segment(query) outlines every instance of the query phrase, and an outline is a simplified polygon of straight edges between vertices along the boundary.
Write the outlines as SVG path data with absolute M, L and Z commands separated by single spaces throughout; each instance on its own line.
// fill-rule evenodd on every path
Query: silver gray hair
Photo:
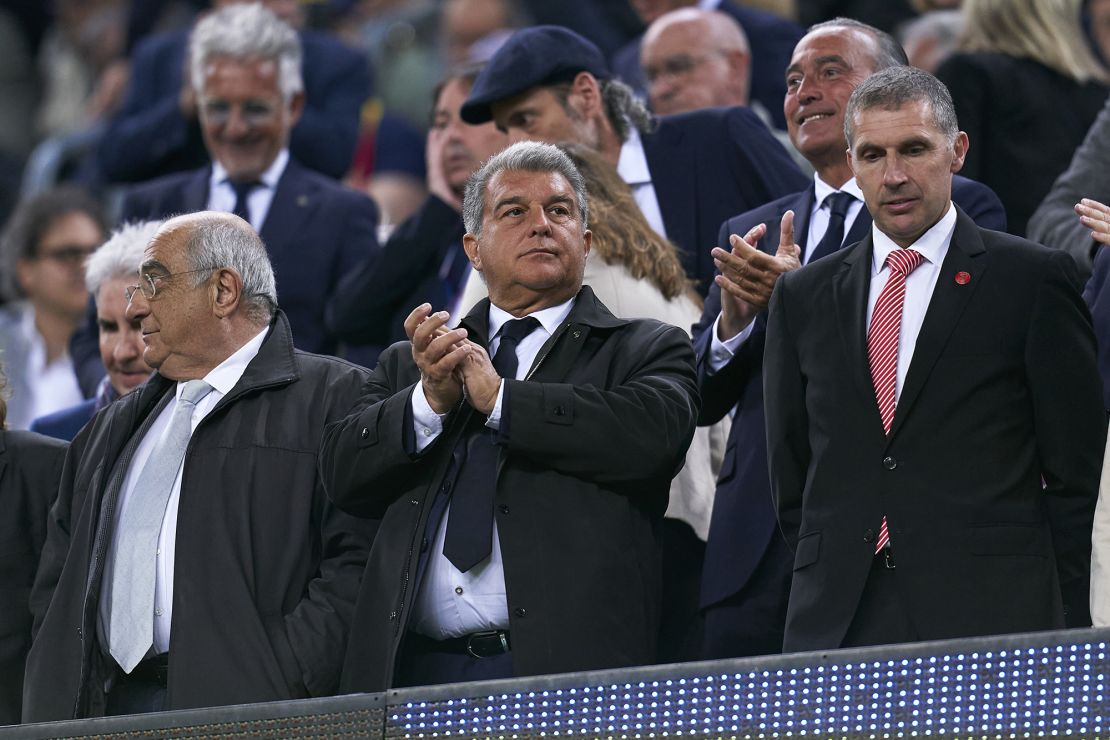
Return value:
M 495 175 L 502 171 L 555 172 L 564 176 L 573 189 L 584 233 L 588 226 L 587 190 L 585 180 L 568 155 L 559 147 L 538 142 L 526 141 L 513 144 L 492 157 L 470 176 L 466 186 L 463 204 L 463 218 L 467 233 L 480 237 L 485 207 L 485 199 L 489 183 Z
M 122 277 L 135 278 L 143 262 L 144 250 L 164 222 L 159 220 L 129 222 L 113 231 L 108 240 L 88 258 L 85 268 L 85 284 L 89 293 L 96 297 L 101 286 L 107 281 Z
M 946 86 L 930 73 L 908 66 L 896 66 L 879 71 L 864 80 L 853 92 L 847 104 L 844 121 L 845 136 L 850 148 L 853 141 L 853 120 L 862 111 L 875 108 L 887 110 L 898 110 L 907 104 L 923 101 L 929 105 L 934 125 L 951 143 L 960 130 L 952 98 Z
M 248 318 L 257 323 L 268 323 L 278 307 L 275 278 L 271 262 L 262 239 L 246 221 L 226 213 L 204 212 L 185 217 L 190 230 L 185 245 L 187 262 L 190 271 L 197 271 L 192 278 L 195 287 L 211 277 L 212 271 L 230 267 L 238 272 L 242 281 L 242 299 Z
M 288 104 L 292 97 L 304 89 L 301 70 L 303 54 L 301 42 L 296 32 L 287 24 L 259 3 L 236 3 L 209 14 L 194 26 L 190 39 L 190 70 L 192 86 L 199 97 L 203 92 L 205 68 L 213 57 L 227 57 L 237 60 L 267 59 L 277 62 L 279 87 L 284 102 Z

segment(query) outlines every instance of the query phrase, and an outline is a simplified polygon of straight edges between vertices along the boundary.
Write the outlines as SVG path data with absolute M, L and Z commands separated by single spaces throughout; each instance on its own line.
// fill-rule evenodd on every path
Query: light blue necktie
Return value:
M 117 546 L 114 555 L 108 640 L 110 653 L 125 672 L 130 673 L 149 651 L 153 641 L 154 599 L 158 540 L 170 494 L 191 436 L 191 421 L 196 405 L 214 389 L 204 380 L 191 380 L 185 384 L 170 421 L 142 470 L 135 486 L 119 514 Z

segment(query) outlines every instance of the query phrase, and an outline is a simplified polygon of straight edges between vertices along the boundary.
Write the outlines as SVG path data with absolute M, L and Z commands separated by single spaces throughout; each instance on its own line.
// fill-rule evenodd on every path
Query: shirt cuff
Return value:
M 411 397 L 411 403 L 417 453 L 421 452 L 433 442 L 443 432 L 443 418 L 432 409 L 424 393 L 422 383 L 417 383 Z
M 502 413 L 502 407 L 505 388 L 505 383 L 503 378 L 500 382 L 496 400 L 493 408 L 484 425 L 492 430 L 500 430 Z
M 711 344 L 709 354 L 709 368 L 711 372 L 717 372 L 727 364 L 751 335 L 754 329 L 755 321 L 750 322 L 747 327 L 733 337 L 723 341 L 718 338 L 718 327 L 722 316 L 719 314 L 709 329 L 711 333 Z

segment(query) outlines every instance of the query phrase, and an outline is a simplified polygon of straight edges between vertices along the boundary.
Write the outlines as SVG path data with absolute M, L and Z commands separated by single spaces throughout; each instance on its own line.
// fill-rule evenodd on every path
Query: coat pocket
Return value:
M 797 571 L 813 564 L 818 560 L 821 537 L 821 532 L 814 532 L 805 535 L 799 538 L 796 548 L 793 570 Z

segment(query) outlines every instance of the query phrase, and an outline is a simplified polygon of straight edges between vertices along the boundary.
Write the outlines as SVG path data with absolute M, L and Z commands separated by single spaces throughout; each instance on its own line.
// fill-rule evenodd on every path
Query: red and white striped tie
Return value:
M 886 264 L 890 269 L 889 277 L 878 298 L 873 311 L 868 334 L 868 360 L 884 432 L 889 435 L 895 413 L 897 372 L 900 330 L 904 304 L 906 277 L 925 260 L 922 254 L 911 249 L 896 249 L 887 256 Z M 884 514 L 874 552 L 879 553 L 888 545 L 890 540 L 887 520 Z

